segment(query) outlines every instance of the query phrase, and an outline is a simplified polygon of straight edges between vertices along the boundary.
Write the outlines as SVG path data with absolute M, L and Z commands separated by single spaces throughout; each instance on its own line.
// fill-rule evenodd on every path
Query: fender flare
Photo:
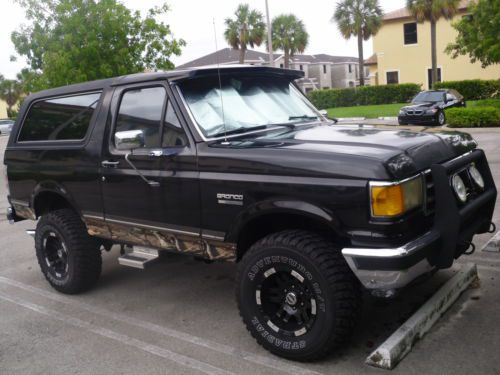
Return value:
M 276 214 L 288 214 L 306 217 L 320 222 L 331 228 L 335 233 L 340 235 L 340 222 L 332 212 L 309 202 L 293 199 L 288 199 L 284 198 L 282 199 L 266 200 L 254 203 L 245 208 L 237 217 L 234 223 L 229 230 L 226 236 L 227 241 L 236 243 L 242 231 L 246 225 L 260 217 Z
M 41 194 L 45 193 L 49 193 L 54 194 L 59 196 L 66 201 L 77 214 L 81 216 L 81 212 L 77 208 L 75 201 L 67 189 L 64 188 L 64 186 L 54 181 L 43 181 L 37 184 L 33 190 L 31 194 L 30 201 L 30 205 L 35 215 L 38 216 L 36 210 L 35 204 L 37 199 Z

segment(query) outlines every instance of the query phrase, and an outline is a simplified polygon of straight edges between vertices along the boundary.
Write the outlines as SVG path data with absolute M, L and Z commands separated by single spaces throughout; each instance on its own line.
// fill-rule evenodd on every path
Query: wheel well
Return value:
M 37 218 L 52 211 L 60 209 L 67 208 L 73 209 L 72 205 L 63 197 L 59 194 L 52 192 L 40 192 L 36 197 L 34 202 L 34 206 L 35 214 Z
M 241 260 L 246 251 L 256 242 L 262 238 L 270 234 L 289 229 L 302 229 L 320 234 L 329 239 L 334 241 L 339 240 L 330 226 L 321 220 L 297 214 L 283 213 L 285 214 L 270 214 L 256 218 L 246 224 L 240 232 L 237 242 L 237 261 Z

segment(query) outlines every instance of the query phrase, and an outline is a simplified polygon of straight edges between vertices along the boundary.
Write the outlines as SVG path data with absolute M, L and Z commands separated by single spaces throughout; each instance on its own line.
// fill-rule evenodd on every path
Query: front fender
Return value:
M 291 199 L 276 199 L 274 200 L 266 200 L 254 203 L 249 206 L 239 214 L 226 237 L 227 241 L 236 242 L 241 232 L 246 225 L 260 217 L 276 214 L 287 214 L 305 217 L 316 220 L 330 227 L 335 233 L 339 234 L 340 223 L 333 213 L 328 210 L 309 202 Z

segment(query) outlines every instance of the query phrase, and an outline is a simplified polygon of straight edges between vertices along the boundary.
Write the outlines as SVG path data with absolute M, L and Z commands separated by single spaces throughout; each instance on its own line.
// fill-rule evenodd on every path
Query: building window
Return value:
M 430 90 L 433 86 L 432 77 L 432 69 L 428 69 L 428 86 Z M 437 78 L 438 82 L 441 82 L 441 68 L 438 68 L 437 71 Z
M 417 23 L 408 23 L 404 24 L 404 44 L 407 45 L 417 44 L 418 40 L 417 33 Z
M 348 64 L 348 69 L 349 73 L 352 73 L 352 65 L 350 64 Z
M 350 86 L 348 87 L 354 87 L 354 82 L 353 81 L 349 81 L 348 85 Z
M 327 66 L 325 65 L 323 65 L 323 73 L 326 74 L 327 72 Z
M 303 70 L 303 65 L 299 65 L 300 70 L 303 71 L 304 69 Z
M 282 62 L 280 65 L 280 68 L 284 68 L 284 64 Z
M 399 82 L 399 72 L 397 71 L 390 71 L 386 72 L 386 83 L 389 84 L 398 84 Z

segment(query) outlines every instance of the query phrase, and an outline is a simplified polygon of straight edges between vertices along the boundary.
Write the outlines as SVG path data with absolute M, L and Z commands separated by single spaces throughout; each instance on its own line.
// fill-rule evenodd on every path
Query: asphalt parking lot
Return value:
M 369 367 L 364 364 L 365 357 L 380 344 L 456 271 L 460 264 L 449 270 L 441 271 L 426 283 L 413 287 L 395 300 L 378 300 L 366 295 L 364 301 L 364 312 L 358 327 L 349 343 L 336 354 L 321 362 L 305 364 L 286 361 L 273 356 L 260 348 L 246 331 L 239 317 L 234 297 L 235 265 L 219 263 L 210 265 L 177 255 L 170 255 L 147 271 L 118 266 L 118 249 L 105 253 L 101 281 L 95 289 L 82 295 L 70 296 L 59 294 L 50 288 L 39 271 L 34 252 L 33 240 L 23 232 L 34 227 L 33 221 L 9 225 L 3 214 L 7 208 L 6 187 L 2 172 L 0 190 L 0 374 L 281 374 L 380 374 L 386 371 Z M 413 350 L 392 372 L 396 374 L 500 374 L 498 353 L 500 346 L 500 253 L 477 253 L 458 262 L 476 262 L 481 280 L 480 287 L 466 291 L 423 340 L 417 342 Z M 486 152 L 498 186 L 500 186 L 500 129 L 479 129 L 470 131 Z M 3 153 L 8 137 L 0 136 L 0 161 L 3 173 Z M 492 235 L 477 236 L 475 242 L 479 250 Z M 498 201 L 494 221 L 500 229 L 500 205 Z

